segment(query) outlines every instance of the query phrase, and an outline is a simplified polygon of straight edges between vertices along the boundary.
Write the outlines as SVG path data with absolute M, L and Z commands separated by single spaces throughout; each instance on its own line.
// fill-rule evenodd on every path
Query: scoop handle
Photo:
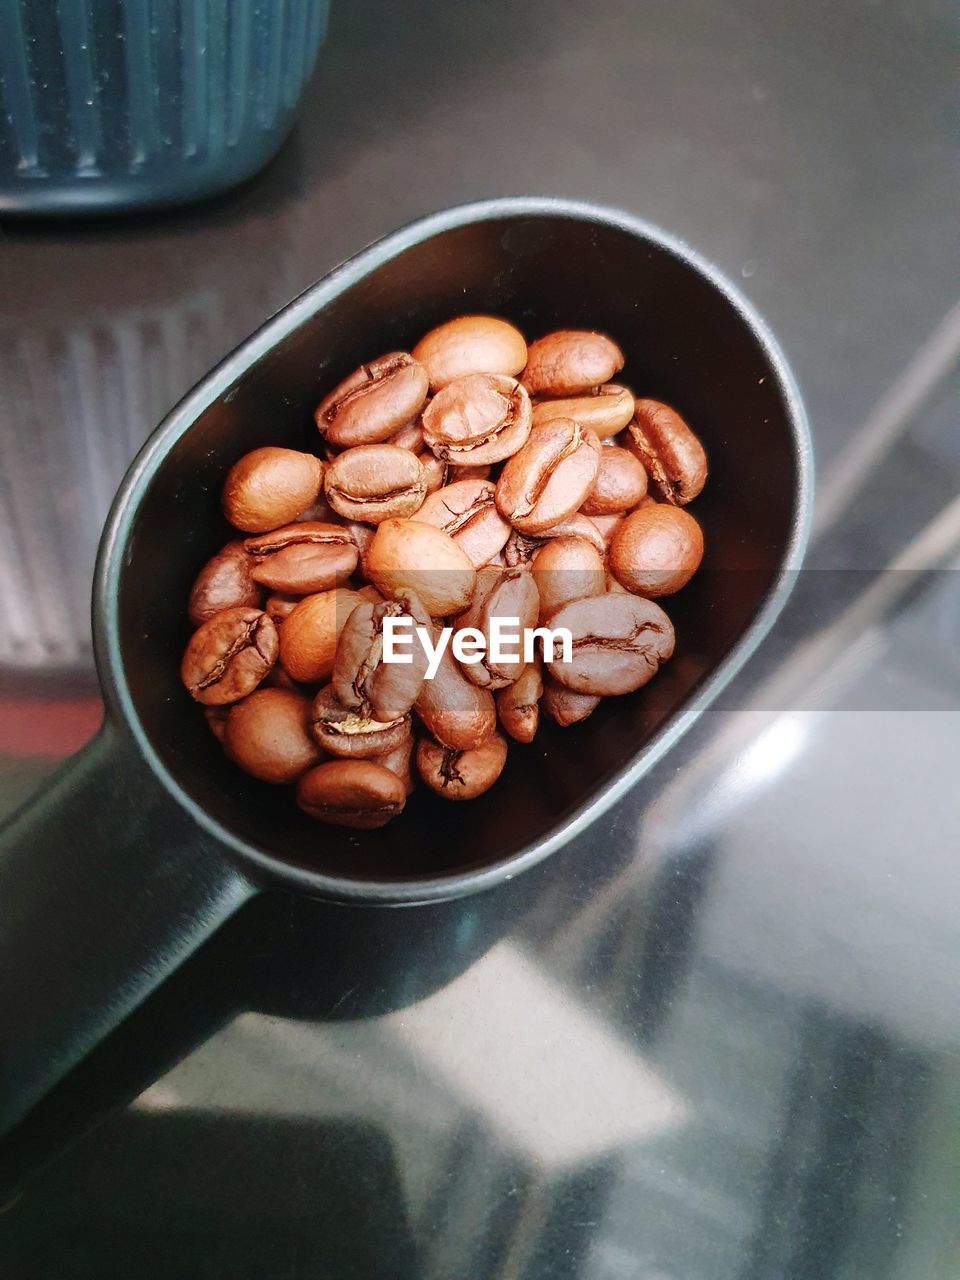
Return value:
M 0 830 L 0 1134 L 12 1126 L 256 890 L 227 860 L 220 848 L 166 792 L 133 744 L 108 722 L 86 748 L 69 760 L 48 785 Z

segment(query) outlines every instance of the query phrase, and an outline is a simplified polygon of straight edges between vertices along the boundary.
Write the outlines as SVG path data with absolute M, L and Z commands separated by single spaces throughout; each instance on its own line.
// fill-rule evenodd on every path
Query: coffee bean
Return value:
M 327 590 L 346 581 L 358 563 L 358 548 L 348 529 L 338 524 L 314 522 L 297 522 L 245 541 L 244 546 L 253 560 L 252 576 L 254 581 L 278 592 L 301 595 Z
M 335 760 L 315 767 L 302 776 L 297 786 L 297 802 L 308 815 L 322 822 L 357 829 L 375 829 L 383 826 L 403 810 L 406 797 L 404 785 L 394 772 L 368 760 Z
M 581 511 L 590 517 L 621 513 L 633 509 L 647 494 L 647 475 L 642 465 L 633 454 L 624 448 L 613 445 L 601 449 L 598 473 L 593 489 L 582 504 Z
M 321 689 L 314 699 L 310 712 L 311 729 L 316 742 L 331 756 L 349 758 L 366 758 L 384 754 L 395 749 L 412 733 L 408 714 L 391 721 L 380 721 L 373 718 L 367 709 L 343 707 L 332 684 Z
M 195 581 L 190 596 L 188 608 L 189 620 L 197 627 L 224 609 L 234 607 L 258 607 L 260 603 L 260 590 L 251 575 L 252 563 L 240 540 L 229 543 L 207 562 Z
M 489 562 L 504 546 L 510 534 L 511 527 L 498 512 L 495 501 L 495 484 L 486 480 L 467 479 L 448 484 L 427 498 L 417 514 L 417 520 L 442 529 L 463 550 L 473 565 L 479 569 Z
M 584 720 L 599 706 L 601 698 L 596 695 L 580 693 L 567 688 L 546 675 L 543 678 L 543 691 L 541 703 L 544 712 L 560 727 L 566 727 Z
M 569 329 L 552 332 L 530 344 L 526 366 L 520 378 L 531 396 L 579 396 L 608 381 L 623 367 L 623 355 L 618 346 L 603 334 L 590 331 Z
M 592 432 L 583 430 L 570 419 L 557 419 L 533 429 L 526 444 L 506 462 L 496 487 L 496 501 L 501 514 L 523 533 L 541 533 L 576 512 L 594 485 L 599 467 L 601 446 Z
M 426 451 L 417 455 L 423 470 L 426 496 L 436 492 L 447 484 L 451 468 L 449 463 L 427 449 Z
M 223 741 L 227 755 L 245 771 L 265 782 L 276 784 L 291 784 L 320 760 L 321 753 L 310 732 L 310 700 L 300 693 L 278 688 L 261 688 L 234 705 L 226 724 Z
M 330 679 L 333 669 L 338 638 L 352 611 L 361 601 L 361 597 L 350 589 L 339 588 L 308 596 L 298 604 L 280 626 L 280 660 L 284 669 L 294 680 L 304 683 L 320 683 Z
M 406 425 L 422 408 L 428 392 L 427 371 L 406 352 L 392 352 L 358 368 L 321 401 L 315 416 L 318 427 L 330 442 L 341 448 L 381 442 Z
M 500 735 L 495 734 L 477 747 L 466 750 L 454 750 L 425 737 L 417 744 L 416 755 L 419 774 L 430 789 L 445 799 L 457 801 L 473 799 L 490 788 L 501 774 L 507 757 L 507 743 Z
M 494 732 L 496 725 L 496 713 L 494 700 L 490 691 L 467 680 L 449 645 L 443 651 L 436 674 L 432 680 L 426 680 L 415 705 L 415 711 L 430 734 L 445 746 L 458 750 L 466 750 L 477 746 Z M 434 642 L 438 637 L 438 628 L 434 628 Z
M 534 556 L 532 563 L 532 575 L 539 593 L 540 606 L 539 621 L 546 623 L 557 610 L 574 600 L 604 593 L 604 571 L 603 560 L 594 545 L 581 538 L 573 537 L 558 537 L 545 542 Z
M 381 755 L 370 757 L 371 761 L 389 770 L 397 776 L 403 785 L 406 797 L 411 795 L 415 788 L 415 783 L 412 764 L 414 741 L 411 733 L 406 739 L 392 750 Z
M 411 628 L 416 625 L 430 627 L 430 619 L 424 607 L 413 593 L 400 591 L 394 600 L 377 603 L 362 603 L 353 610 L 339 638 L 333 672 L 333 687 L 341 705 L 361 709 L 371 718 L 380 722 L 392 722 L 409 713 L 421 691 L 427 667 L 427 655 Z M 383 630 L 385 618 L 402 618 L 410 620 L 410 645 L 404 650 L 411 662 L 383 662 Z
M 585 395 L 568 398 L 540 400 L 534 405 L 532 414 L 534 426 L 560 417 L 571 418 L 583 428 L 592 430 L 601 440 L 613 437 L 627 426 L 634 414 L 634 397 L 626 387 L 611 383 L 598 386 Z
M 531 427 L 531 406 L 526 390 L 513 378 L 497 375 L 473 374 L 454 380 L 439 391 L 424 411 L 422 421 L 425 442 L 438 457 L 455 465 L 494 464 L 514 454 L 527 440 Z
M 366 557 L 367 572 L 384 596 L 390 598 L 400 591 L 413 591 L 432 617 L 443 617 L 460 612 L 469 605 L 474 591 L 476 574 L 473 566 L 466 554 L 449 535 L 432 525 L 414 520 L 389 520 L 380 525 Z
M 204 716 L 209 727 L 218 742 L 223 743 L 227 722 L 231 709 L 230 705 L 204 707 Z
M 474 628 L 482 639 L 483 647 L 476 662 L 460 662 L 469 680 L 482 687 L 496 690 L 516 680 L 524 667 L 523 638 L 526 631 L 536 627 L 539 613 L 539 595 L 533 575 L 520 568 L 502 570 L 491 567 L 479 570 L 474 598 L 470 608 L 456 620 L 457 629 Z M 503 648 L 516 655 L 495 661 L 491 655 L 494 619 L 519 619 L 519 626 L 511 624 L 510 630 L 519 632 L 516 645 L 503 644 Z
M 425 447 L 422 428 L 418 417 L 402 427 L 395 434 L 391 436 L 387 442 L 397 447 L 405 448 L 420 456 L 424 451 Z
M 428 370 L 431 390 L 438 391 L 457 378 L 477 373 L 514 376 L 522 370 L 527 360 L 527 348 L 523 337 L 517 329 L 499 318 L 481 315 L 466 315 L 442 324 L 425 335 L 414 348 L 413 357 Z
M 263 606 L 264 610 L 277 626 L 285 620 L 301 601 L 303 597 L 281 593 L 273 593 L 267 599 Z
M 635 415 L 627 430 L 627 443 L 647 472 L 656 495 L 664 501 L 676 505 L 686 505 L 699 495 L 704 486 L 708 471 L 706 454 L 700 441 L 681 416 L 670 407 L 655 400 L 641 399 L 636 402 Z
M 623 511 L 614 514 L 604 515 L 594 515 L 589 518 L 597 531 L 602 541 L 602 551 L 604 555 L 616 531 L 624 517 Z
M 539 703 L 543 690 L 543 682 L 539 664 L 535 662 L 526 665 L 517 680 L 496 692 L 495 699 L 499 721 L 506 733 L 516 741 L 527 744 L 533 741 L 539 725 Z
M 323 463 L 312 455 L 278 447 L 263 447 L 242 456 L 228 472 L 223 491 L 223 510 L 228 521 L 238 529 L 251 533 L 266 532 L 293 521 L 317 499 L 323 478 Z
M 632 595 L 607 594 L 576 601 L 559 610 L 553 617 L 551 627 L 568 629 L 572 637 L 572 654 L 569 662 L 559 656 L 548 664 L 551 678 L 578 693 L 602 696 L 631 692 L 646 683 L 658 671 L 660 663 L 673 655 L 674 631 L 667 614 L 652 601 Z
M 181 665 L 181 677 L 193 698 L 204 705 L 221 705 L 238 701 L 253 691 L 274 665 L 278 652 L 277 629 L 269 617 L 258 609 L 246 607 L 227 608 L 201 625 L 188 644 Z
M 324 491 L 328 501 L 335 511 L 346 519 L 378 524 L 385 520 L 413 515 L 422 503 L 426 493 L 426 481 L 421 464 L 413 452 L 388 444 L 358 446 L 345 451 L 328 467 L 324 480 Z
M 670 594 L 685 586 L 701 563 L 704 549 L 703 534 L 697 522 L 684 508 L 664 504 L 641 507 L 626 517 L 615 533 L 611 544 L 609 556 L 610 567 L 619 581 L 631 591 L 645 596 L 658 597 Z

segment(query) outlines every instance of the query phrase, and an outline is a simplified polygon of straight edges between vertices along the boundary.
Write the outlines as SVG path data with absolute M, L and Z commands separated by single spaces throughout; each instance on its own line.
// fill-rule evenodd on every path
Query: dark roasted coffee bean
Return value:
M 189 600 L 188 611 L 190 621 L 197 627 L 224 609 L 234 607 L 258 607 L 260 602 L 260 590 L 251 575 L 252 562 L 241 541 L 232 541 L 225 546 L 205 564 L 194 583 Z
M 529 347 L 527 363 L 521 378 L 531 396 L 579 396 L 608 381 L 623 367 L 623 355 L 618 346 L 603 334 L 584 330 L 557 330 L 533 342 Z
M 276 784 L 291 784 L 320 760 L 322 754 L 310 732 L 310 700 L 301 693 L 279 688 L 260 688 L 234 706 L 227 721 L 223 741 L 227 755 L 245 771 L 265 782 Z
M 421 739 L 416 748 L 417 767 L 421 777 L 430 789 L 445 799 L 457 801 L 473 799 L 489 789 L 500 776 L 507 758 L 507 743 L 500 735 L 495 734 L 478 746 L 467 750 L 454 750 L 427 738 Z
M 387 519 L 412 516 L 421 505 L 426 494 L 426 478 L 419 460 L 411 451 L 388 444 L 351 447 L 328 466 L 324 481 L 325 496 L 335 511 L 346 519 L 378 524 Z
M 417 514 L 417 520 L 438 527 L 448 534 L 465 553 L 477 569 L 483 567 L 503 548 L 510 534 L 511 526 L 498 512 L 495 501 L 495 485 L 486 479 L 457 480 L 443 487 L 427 498 Z
M 534 556 L 532 563 L 532 575 L 538 589 L 540 602 L 539 620 L 543 624 L 560 608 L 574 600 L 604 593 L 604 573 L 603 560 L 593 544 L 576 537 L 558 537 L 545 542 Z
M 571 660 L 565 662 L 560 651 L 548 665 L 552 679 L 577 692 L 598 696 L 615 695 L 633 691 L 647 682 L 674 651 L 674 629 L 667 615 L 652 601 L 628 594 L 612 593 L 576 601 L 559 610 L 550 621 L 553 629 L 567 628 L 572 638 Z
M 505 569 L 492 567 L 479 570 L 474 598 L 469 609 L 456 619 L 456 630 L 472 628 L 477 631 L 480 644 L 475 654 L 478 660 L 472 662 L 460 661 L 464 672 L 473 683 L 493 690 L 501 688 L 517 679 L 524 666 L 523 639 L 526 632 L 536 627 L 539 613 L 539 594 L 533 575 L 521 568 Z M 508 630 L 519 637 L 514 644 L 502 643 L 501 648 L 516 655 L 495 661 L 490 651 L 497 619 L 517 619 L 519 624 L 511 623 Z
M 496 501 L 501 514 L 523 533 L 541 533 L 576 512 L 595 484 L 602 446 L 592 432 L 584 431 L 570 419 L 557 419 L 533 429 L 526 444 L 506 462 L 497 484 Z
M 533 662 L 525 666 L 519 678 L 510 685 L 499 690 L 495 696 L 498 717 L 501 725 L 507 734 L 516 741 L 527 744 L 533 741 L 539 725 L 539 703 L 543 690 L 543 683 L 539 663 Z
M 699 495 L 706 481 L 708 470 L 707 458 L 702 444 L 681 416 L 668 406 L 655 400 L 641 399 L 636 402 L 635 414 L 627 430 L 627 445 L 646 469 L 655 494 L 664 501 L 676 505 L 686 505 Z
M 308 815 L 322 822 L 357 829 L 373 829 L 381 827 L 403 810 L 406 794 L 402 781 L 390 770 L 369 760 L 334 760 L 311 769 L 301 778 L 297 786 L 297 802 Z
M 515 379 L 500 375 L 472 374 L 451 382 L 433 398 L 424 411 L 422 421 L 425 442 L 438 457 L 456 466 L 494 464 L 515 453 L 526 441 L 531 429 L 531 408 L 528 393 Z
M 279 447 L 263 447 L 242 456 L 228 472 L 223 491 L 223 509 L 228 521 L 237 528 L 249 533 L 265 532 L 294 521 L 317 500 L 323 477 L 323 465 L 319 458 L 309 454 Z
M 467 680 L 448 643 L 443 651 L 436 674 L 432 679 L 425 681 L 414 708 L 427 730 L 444 745 L 457 750 L 467 750 L 479 745 L 494 732 L 496 725 L 496 711 L 492 693 Z M 434 643 L 438 640 L 439 630 L 434 627 Z
M 253 580 L 275 591 L 303 595 L 330 589 L 345 582 L 356 568 L 358 557 L 358 548 L 349 530 L 342 525 L 316 522 L 298 522 L 245 541 L 244 546 L 253 559 Z
M 611 383 L 597 387 L 587 394 L 569 398 L 541 400 L 533 406 L 533 421 L 535 425 L 561 417 L 574 419 L 582 428 L 592 430 L 600 440 L 611 438 L 628 425 L 634 413 L 634 397 L 627 388 Z
M 413 355 L 427 370 L 432 391 L 438 391 L 457 378 L 476 373 L 514 376 L 523 369 L 527 359 L 527 346 L 521 333 L 513 326 L 499 318 L 482 315 L 466 315 L 444 323 L 427 333 L 414 348 Z
M 704 547 L 702 530 L 696 520 L 681 507 L 662 503 L 642 506 L 625 518 L 614 534 L 609 551 L 609 565 L 617 579 L 632 592 L 649 597 L 658 597 L 671 594 L 686 585 L 701 563 Z
M 333 672 L 333 687 L 341 705 L 361 709 L 375 721 L 391 722 L 407 714 L 413 706 L 422 688 L 428 663 L 426 652 L 412 630 L 417 624 L 430 628 L 430 618 L 421 602 L 413 593 L 400 591 L 393 600 L 379 603 L 362 603 L 354 609 L 340 635 Z M 412 660 L 403 663 L 383 661 L 384 623 L 387 618 L 408 620 L 410 642 L 403 651 Z
M 428 392 L 427 371 L 406 352 L 392 352 L 358 368 L 319 404 L 315 417 L 317 426 L 330 442 L 341 448 L 384 441 L 410 421 L 422 408 Z
M 631 452 L 624 448 L 613 445 L 601 449 L 598 474 L 593 488 L 581 507 L 583 513 L 591 517 L 625 512 L 634 509 L 647 494 L 647 476 L 643 466 Z
M 411 734 L 410 716 L 404 715 L 388 722 L 373 719 L 368 709 L 347 708 L 342 705 L 332 685 L 326 685 L 315 697 L 310 712 L 311 728 L 316 742 L 332 756 L 348 758 L 367 758 L 384 754 L 395 749 Z
M 205 705 L 220 705 L 235 702 L 253 692 L 274 665 L 278 654 L 278 636 L 276 626 L 265 613 L 255 608 L 237 607 L 224 610 L 201 625 L 191 638 L 181 663 L 181 676 L 193 699 Z

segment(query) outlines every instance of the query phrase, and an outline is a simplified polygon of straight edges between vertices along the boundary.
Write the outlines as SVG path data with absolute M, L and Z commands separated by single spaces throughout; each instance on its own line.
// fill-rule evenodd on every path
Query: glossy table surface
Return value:
M 818 494 L 813 543 L 790 607 L 759 655 L 702 722 L 629 797 L 568 848 L 519 881 L 463 903 L 397 911 L 343 909 L 277 895 L 253 902 L 165 985 L 0 1147 L 0 1272 L 6 1280 L 200 1277 L 228 1280 L 940 1280 L 960 1273 L 956 1216 L 960 1189 L 960 440 L 951 375 L 960 341 L 948 110 L 950 8 L 940 0 L 826 5 L 665 3 L 394 5 L 337 5 L 300 127 L 271 168 L 246 188 L 205 207 L 117 222 L 2 224 L 0 240 L 0 809 L 8 813 L 96 729 L 99 707 L 89 645 L 88 597 L 98 531 L 127 462 L 167 408 L 268 314 L 364 243 L 431 209 L 495 193 L 556 193 L 618 205 L 678 233 L 737 280 L 780 337 L 805 395 L 815 438 Z

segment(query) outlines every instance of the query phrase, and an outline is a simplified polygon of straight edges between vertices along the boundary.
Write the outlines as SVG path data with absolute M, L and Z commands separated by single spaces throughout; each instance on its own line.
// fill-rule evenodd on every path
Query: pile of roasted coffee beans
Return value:
M 647 682 L 674 650 L 674 627 L 655 600 L 683 588 L 704 554 L 700 524 L 684 509 L 703 489 L 708 466 L 701 442 L 676 411 L 611 381 L 624 366 L 619 346 L 604 334 L 580 330 L 552 331 L 529 345 L 515 326 L 495 317 L 468 314 L 432 329 L 410 352 L 392 352 L 363 365 L 330 392 L 316 409 L 319 456 L 279 447 L 259 448 L 239 459 L 226 478 L 222 502 L 227 520 L 245 536 L 229 543 L 201 569 L 188 602 L 194 632 L 182 661 L 182 679 L 231 759 L 259 780 L 295 786 L 300 808 L 322 821 L 358 828 L 377 828 L 402 811 L 417 776 L 440 797 L 472 799 L 495 783 L 507 758 L 507 738 L 529 744 L 537 732 L 541 710 L 561 726 L 581 721 L 607 696 L 632 692 Z M 573 640 L 569 661 L 555 651 L 552 659 L 459 662 L 448 643 L 432 679 L 426 679 L 427 656 L 413 638 L 410 663 L 383 662 L 384 618 L 404 616 L 438 636 L 441 624 L 489 635 L 492 618 L 519 618 L 521 628 L 567 628 Z

